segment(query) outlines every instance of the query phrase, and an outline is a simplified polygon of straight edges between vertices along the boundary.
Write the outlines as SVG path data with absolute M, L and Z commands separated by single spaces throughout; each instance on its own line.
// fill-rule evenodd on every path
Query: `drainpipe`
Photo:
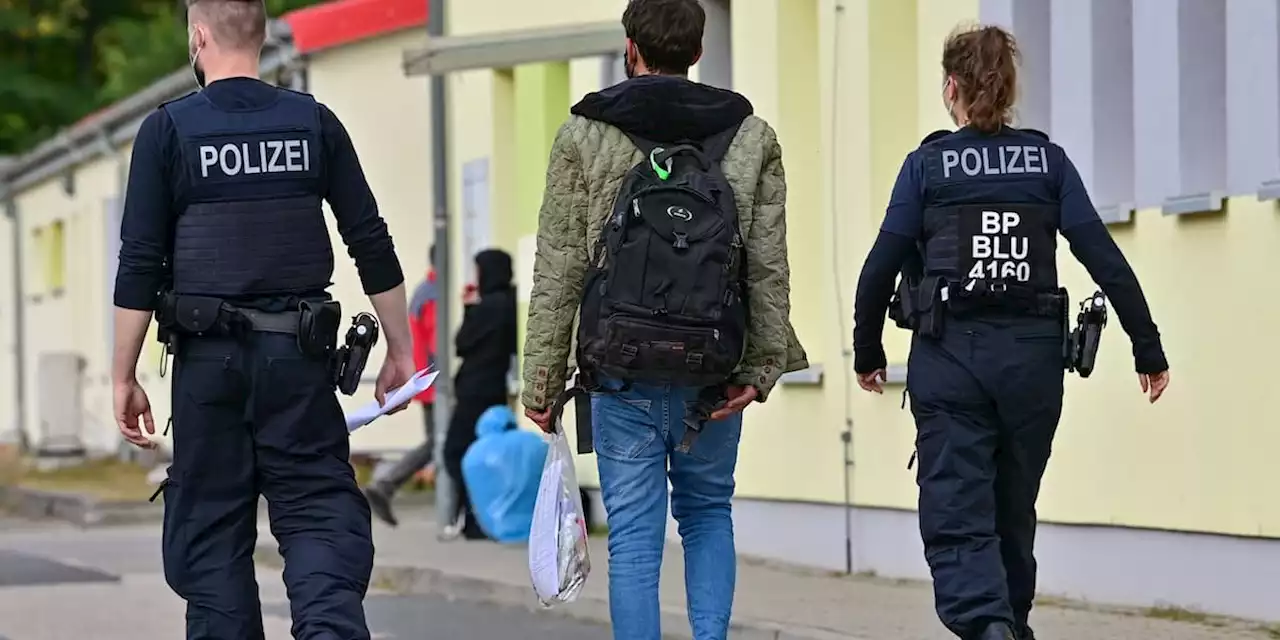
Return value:
M 436 325 L 437 343 L 435 365 L 441 373 L 435 382 L 436 390 L 434 412 L 436 449 L 433 460 L 443 461 L 444 441 L 447 435 L 452 401 L 451 357 L 453 333 L 450 326 L 451 308 L 455 291 L 450 274 L 451 255 L 448 211 L 448 185 L 446 113 L 446 78 L 439 73 L 430 76 L 431 154 L 435 259 L 433 266 L 437 276 Z M 437 516 L 441 527 L 451 524 L 457 509 L 455 493 L 450 483 L 463 481 L 448 477 L 441 464 L 437 464 Z M 445 12 L 446 0 L 426 0 L 428 4 L 427 34 L 429 39 L 439 38 L 445 34 Z
M 25 354 L 25 313 L 23 284 L 25 280 L 23 270 L 22 234 L 17 204 L 9 190 L 8 185 L 3 185 L 0 189 L 0 195 L 4 202 L 4 215 L 11 221 L 13 248 L 12 257 L 13 293 L 12 307 L 14 316 L 15 399 L 15 422 L 20 449 L 23 454 L 27 453 L 27 445 L 30 441 L 26 431 L 25 411 L 26 407 L 25 388 L 26 377 Z

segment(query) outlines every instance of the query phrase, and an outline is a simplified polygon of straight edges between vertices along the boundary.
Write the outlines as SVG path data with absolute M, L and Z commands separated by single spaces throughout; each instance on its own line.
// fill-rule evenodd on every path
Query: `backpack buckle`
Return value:
M 623 366 L 629 366 L 638 355 L 638 349 L 636 346 L 629 344 L 621 345 L 620 352 Z
M 649 153 L 649 162 L 651 167 L 660 180 L 665 181 L 669 179 L 672 172 L 673 164 L 672 159 L 669 155 L 665 159 L 665 163 L 660 164 L 657 158 L 666 151 L 663 147 L 656 147 Z
M 703 354 L 700 352 L 692 352 L 687 354 L 686 359 L 686 363 L 692 367 L 701 368 L 704 358 Z

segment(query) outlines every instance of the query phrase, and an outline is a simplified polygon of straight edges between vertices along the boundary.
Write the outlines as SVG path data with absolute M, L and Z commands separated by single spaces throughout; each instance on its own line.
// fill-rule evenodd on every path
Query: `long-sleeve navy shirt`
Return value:
M 166 285 L 177 217 L 181 213 L 177 200 L 188 179 L 184 171 L 176 129 L 166 111 L 158 108 L 143 121 L 134 142 L 121 225 L 121 244 L 114 298 L 116 307 L 154 311 L 160 290 Z M 327 179 L 325 198 L 330 204 L 341 236 L 355 262 L 365 292 L 372 295 L 392 289 L 403 282 L 403 274 L 389 234 L 347 131 L 329 108 L 319 106 Z M 230 78 L 211 83 L 202 91 L 213 104 L 230 109 L 250 109 L 271 104 L 280 89 L 253 78 Z M 323 292 L 298 292 L 305 296 L 323 295 Z
M 1065 153 L 1055 146 L 1053 164 L 1058 181 L 1051 183 L 1049 196 L 1060 204 L 1059 230 L 1069 243 L 1072 252 L 1111 301 L 1122 326 L 1131 339 L 1138 373 L 1158 373 L 1168 368 L 1158 332 L 1136 276 L 1094 208 L 1077 170 Z M 893 293 L 895 278 L 909 259 L 919 259 L 918 243 L 923 239 L 925 199 L 925 155 L 918 150 L 908 155 L 897 178 L 880 232 L 864 264 L 858 283 L 855 301 L 855 327 L 854 331 L 855 371 L 866 374 L 887 365 L 882 338 L 885 315 Z

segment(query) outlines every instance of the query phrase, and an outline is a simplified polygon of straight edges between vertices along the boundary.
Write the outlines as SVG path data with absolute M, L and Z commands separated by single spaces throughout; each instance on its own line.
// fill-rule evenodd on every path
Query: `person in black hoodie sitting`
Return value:
M 483 539 L 487 537 L 475 519 L 462 477 L 462 459 L 470 445 L 476 440 L 476 423 L 482 413 L 491 406 L 508 404 L 508 374 L 517 346 L 517 314 L 511 255 L 501 250 L 489 249 L 476 254 L 477 281 L 475 291 L 466 302 L 463 320 L 455 339 L 456 354 L 461 362 L 455 381 L 456 405 L 448 427 L 444 450 L 445 467 L 456 488 L 459 520 L 443 533 L 446 539 L 460 534 L 467 539 Z

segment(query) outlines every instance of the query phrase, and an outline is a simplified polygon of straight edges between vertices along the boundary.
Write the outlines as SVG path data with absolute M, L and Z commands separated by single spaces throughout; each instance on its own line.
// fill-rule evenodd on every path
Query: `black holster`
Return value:
M 346 335 L 345 344 L 333 353 L 333 383 L 339 391 L 348 396 L 353 395 L 358 388 L 369 356 L 378 339 L 379 329 L 376 318 L 371 314 L 362 312 L 353 318 L 353 322 Z
M 1070 349 L 1071 359 L 1068 364 L 1068 370 L 1077 372 L 1082 378 L 1089 378 L 1094 368 L 1100 344 L 1101 333 L 1107 322 L 1107 309 L 1103 292 L 1099 291 L 1081 302 L 1076 328 L 1070 333 Z

